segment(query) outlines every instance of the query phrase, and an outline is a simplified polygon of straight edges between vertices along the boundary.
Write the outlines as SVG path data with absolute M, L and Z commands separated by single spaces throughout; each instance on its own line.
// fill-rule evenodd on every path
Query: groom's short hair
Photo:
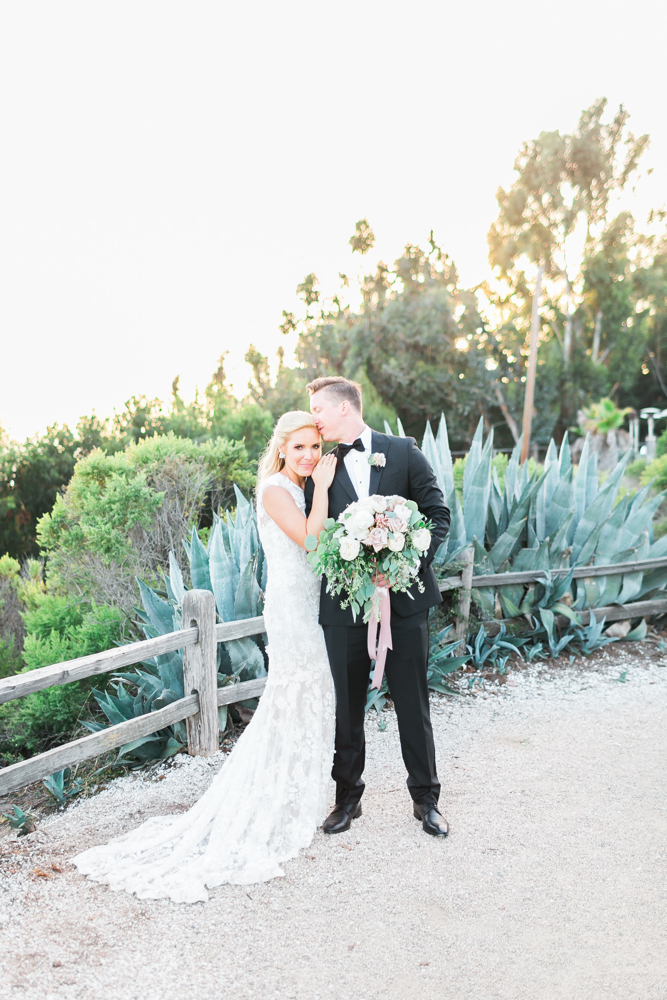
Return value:
M 315 393 L 327 389 L 327 395 L 338 403 L 348 400 L 352 406 L 361 414 L 362 410 L 362 389 L 358 383 L 339 376 L 317 378 L 306 386 L 311 395 Z

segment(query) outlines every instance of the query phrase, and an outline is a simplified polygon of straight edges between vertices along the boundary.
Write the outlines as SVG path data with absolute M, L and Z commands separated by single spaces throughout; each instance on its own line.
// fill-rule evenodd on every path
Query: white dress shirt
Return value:
M 369 497 L 371 467 L 369 461 L 372 449 L 372 429 L 366 425 L 359 437 L 366 450 L 362 452 L 352 448 L 345 456 L 344 461 L 350 479 L 359 499 L 363 499 Z M 340 442 L 346 444 L 349 442 Z

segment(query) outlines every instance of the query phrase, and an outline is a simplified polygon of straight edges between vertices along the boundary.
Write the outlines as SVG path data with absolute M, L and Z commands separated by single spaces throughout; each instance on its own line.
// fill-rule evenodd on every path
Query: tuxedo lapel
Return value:
M 391 447 L 391 438 L 373 430 L 371 448 L 372 453 L 376 453 L 380 452 L 387 456 Z M 384 469 L 383 467 L 376 465 L 372 465 L 370 474 L 369 493 L 371 495 L 378 494 L 380 483 Z
M 336 447 L 335 451 L 337 459 L 337 466 L 335 476 L 335 480 L 343 489 L 349 497 L 352 502 L 356 502 L 359 498 L 350 478 L 343 458 Z

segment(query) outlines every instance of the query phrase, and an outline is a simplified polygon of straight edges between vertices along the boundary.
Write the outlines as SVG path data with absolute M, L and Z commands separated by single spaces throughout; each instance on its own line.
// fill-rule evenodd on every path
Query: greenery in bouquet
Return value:
M 344 591 L 343 608 L 350 606 L 355 618 L 363 608 L 365 622 L 369 620 L 376 592 L 376 576 L 383 575 L 389 587 L 395 591 L 408 592 L 415 582 L 421 593 L 423 585 L 417 577 L 423 555 L 429 548 L 431 541 L 430 523 L 418 509 L 417 504 L 400 496 L 373 495 L 350 504 L 336 520 L 328 517 L 318 539 L 310 534 L 304 544 L 309 551 L 308 558 L 315 572 L 327 578 L 327 591 L 337 596 Z

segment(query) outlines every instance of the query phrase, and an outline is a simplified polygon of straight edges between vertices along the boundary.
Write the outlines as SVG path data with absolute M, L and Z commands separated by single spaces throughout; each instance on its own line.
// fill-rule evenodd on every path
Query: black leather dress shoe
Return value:
M 361 803 L 354 803 L 352 804 L 342 804 L 335 807 L 323 824 L 323 831 L 328 834 L 335 834 L 343 832 L 349 829 L 353 819 L 359 818 L 362 814 Z
M 434 806 L 429 806 L 425 807 L 417 803 L 414 803 L 414 817 L 422 822 L 423 830 L 430 835 L 438 837 L 446 837 L 449 832 L 449 825 L 445 819 Z

